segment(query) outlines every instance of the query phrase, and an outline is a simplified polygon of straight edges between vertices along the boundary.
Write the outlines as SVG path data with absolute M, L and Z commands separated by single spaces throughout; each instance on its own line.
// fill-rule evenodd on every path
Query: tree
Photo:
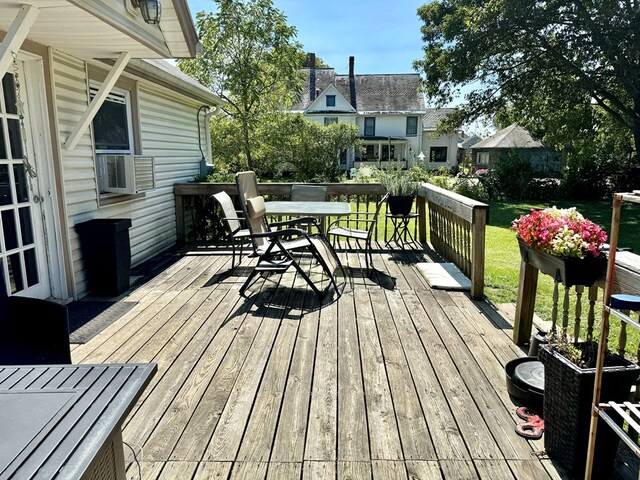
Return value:
M 446 104 L 463 89 L 470 89 L 465 97 L 465 102 L 448 122 L 458 124 L 483 116 L 491 116 L 508 108 L 541 118 L 543 112 L 570 112 L 577 109 L 590 116 L 594 104 L 633 139 L 637 159 L 640 148 L 640 4 L 634 0 L 624 1 L 552 0 L 545 2 L 532 2 L 524 0 L 499 0 L 488 2 L 469 0 L 436 0 L 419 8 L 418 13 L 424 23 L 422 29 L 425 58 L 414 62 L 414 67 L 426 75 L 425 86 L 427 95 L 439 104 Z M 559 121 L 563 114 L 557 114 L 555 119 Z
M 204 52 L 195 59 L 181 60 L 177 63 L 181 70 L 209 87 L 226 102 L 222 109 L 239 124 L 242 149 L 248 168 L 255 168 L 252 152 L 252 135 L 260 116 L 284 108 L 291 103 L 302 87 L 302 77 L 298 69 L 305 57 L 300 44 L 296 40 L 296 29 L 287 25 L 285 16 L 273 6 L 271 0 L 214 0 L 218 8 L 216 13 L 198 12 L 196 24 Z

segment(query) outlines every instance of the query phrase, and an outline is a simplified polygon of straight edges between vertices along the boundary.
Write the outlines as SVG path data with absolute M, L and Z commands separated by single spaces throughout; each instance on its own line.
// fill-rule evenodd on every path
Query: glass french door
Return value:
M 10 67 L 10 71 L 3 76 L 0 86 L 0 272 L 5 278 L 9 294 L 27 295 L 44 298 L 49 295 L 49 284 L 43 250 L 40 244 L 43 239 L 42 216 L 39 203 L 43 199 L 38 195 L 37 178 L 29 176 L 29 164 L 34 166 L 33 149 L 29 138 L 24 138 L 19 113 L 23 113 L 26 124 L 25 132 L 29 132 L 26 93 L 24 84 L 18 93 L 16 77 L 12 71 L 16 67 Z M 17 71 L 22 84 L 24 80 L 22 67 Z

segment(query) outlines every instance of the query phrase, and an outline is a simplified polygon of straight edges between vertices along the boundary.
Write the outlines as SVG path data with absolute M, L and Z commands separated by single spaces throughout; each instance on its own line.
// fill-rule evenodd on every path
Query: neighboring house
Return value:
M 39 0 L 28 6 L 5 2 L 0 8 L 0 70 L 3 75 L 0 96 L 0 232 L 0 272 L 7 279 L 12 294 L 65 300 L 86 295 L 85 269 L 74 225 L 93 218 L 131 218 L 130 232 L 132 261 L 136 265 L 176 243 L 176 218 L 173 183 L 192 180 L 200 171 L 200 163 L 210 157 L 206 111 L 215 109 L 221 101 L 207 89 L 159 58 L 195 57 L 197 38 L 186 0 L 163 1 L 160 24 L 147 24 L 130 0 Z M 24 112 L 24 130 L 19 124 Z M 30 166 L 36 175 L 29 176 Z
M 506 158 L 512 155 L 517 155 L 520 159 L 528 161 L 538 171 L 549 174 L 558 173 L 561 167 L 561 154 L 552 148 L 545 145 L 540 140 L 534 139 L 526 129 L 515 123 L 497 132 L 491 136 L 471 146 L 474 169 L 489 169 L 501 158 Z
M 445 134 L 436 134 L 437 128 L 444 117 L 456 110 L 452 108 L 429 108 L 423 118 L 423 127 L 421 147 L 424 157 L 424 166 L 430 170 L 435 170 L 443 167 L 450 171 L 456 168 L 458 164 L 458 150 L 459 132 L 452 132 Z
M 422 132 L 420 126 L 422 117 L 426 112 L 424 98 L 420 90 L 420 77 L 416 74 L 354 74 L 354 57 L 349 57 L 349 75 L 338 75 L 333 68 L 305 68 L 305 86 L 298 102 L 290 109 L 324 125 L 340 122 L 356 125 L 360 132 L 362 147 L 361 152 L 345 152 L 340 159 L 342 169 L 371 165 L 384 167 L 395 166 L 405 168 L 413 163 L 421 150 Z
M 469 162 L 471 162 L 471 147 L 481 141 L 483 139 L 474 133 L 470 135 L 465 134 L 464 132 L 460 132 L 458 140 L 458 165 L 462 164 L 468 159 Z

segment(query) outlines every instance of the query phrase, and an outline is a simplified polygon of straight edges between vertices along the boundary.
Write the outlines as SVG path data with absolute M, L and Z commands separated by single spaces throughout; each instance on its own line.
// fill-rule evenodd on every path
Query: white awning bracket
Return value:
M 26 38 L 38 15 L 39 9 L 31 5 L 22 5 L 16 17 L 8 30 L 4 39 L 0 45 L 0 78 L 2 78 L 13 61 L 12 52 L 17 52 Z
M 66 150 L 73 150 L 77 145 L 82 135 L 86 130 L 122 73 L 132 56 L 130 52 L 122 52 L 116 61 L 93 99 L 71 133 L 66 141 L 64 146 Z

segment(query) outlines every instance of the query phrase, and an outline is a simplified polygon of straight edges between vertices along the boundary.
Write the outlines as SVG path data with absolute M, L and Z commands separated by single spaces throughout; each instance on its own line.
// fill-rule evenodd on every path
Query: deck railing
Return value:
M 485 231 L 488 218 L 489 206 L 485 204 L 428 183 L 423 183 L 420 188 L 418 205 L 419 215 L 419 236 L 422 242 L 426 241 L 426 212 L 420 212 L 428 208 L 429 240 L 434 250 L 447 260 L 455 264 L 465 275 L 471 279 L 471 296 L 477 299 L 482 298 L 484 291 L 485 247 Z
M 484 290 L 485 232 L 488 214 L 488 205 L 473 200 L 427 183 L 422 183 L 415 204 L 418 215 L 417 222 L 412 226 L 414 238 L 424 245 L 429 240 L 433 249 L 445 259 L 457 265 L 460 270 L 471 279 L 471 294 L 473 298 L 482 298 Z M 237 196 L 236 184 L 231 183 L 187 183 L 174 186 L 176 209 L 177 235 L 178 242 L 223 239 L 224 231 L 214 213 L 216 209 L 210 196 L 221 191 L 226 191 L 234 200 Z M 358 218 L 358 212 L 375 211 L 375 205 L 385 192 L 384 186 L 376 183 L 326 183 L 321 185 L 327 187 L 327 199 L 351 202 L 354 206 L 353 218 Z M 269 200 L 285 200 L 290 198 L 292 183 L 259 183 L 258 192 Z M 386 219 L 379 219 L 375 234 L 377 239 L 385 241 L 388 229 Z M 427 224 L 429 228 L 429 238 L 427 234 Z
M 591 287 L 577 286 L 566 288 L 559 282 L 554 282 L 552 293 L 551 330 L 559 336 L 590 341 L 594 339 L 594 327 L 596 320 L 601 319 L 601 306 L 604 284 L 604 274 Z M 521 275 L 515 316 L 513 339 L 515 343 L 522 345 L 529 341 L 532 330 L 538 279 L 538 270 L 525 262 L 521 267 Z M 640 295 L 640 256 L 626 252 L 618 252 L 616 261 L 613 293 L 621 292 Z M 625 323 L 621 321 L 617 344 L 611 340 L 609 346 L 620 355 L 628 354 L 640 361 L 640 345 L 636 345 L 632 352 L 627 346 L 627 328 Z

